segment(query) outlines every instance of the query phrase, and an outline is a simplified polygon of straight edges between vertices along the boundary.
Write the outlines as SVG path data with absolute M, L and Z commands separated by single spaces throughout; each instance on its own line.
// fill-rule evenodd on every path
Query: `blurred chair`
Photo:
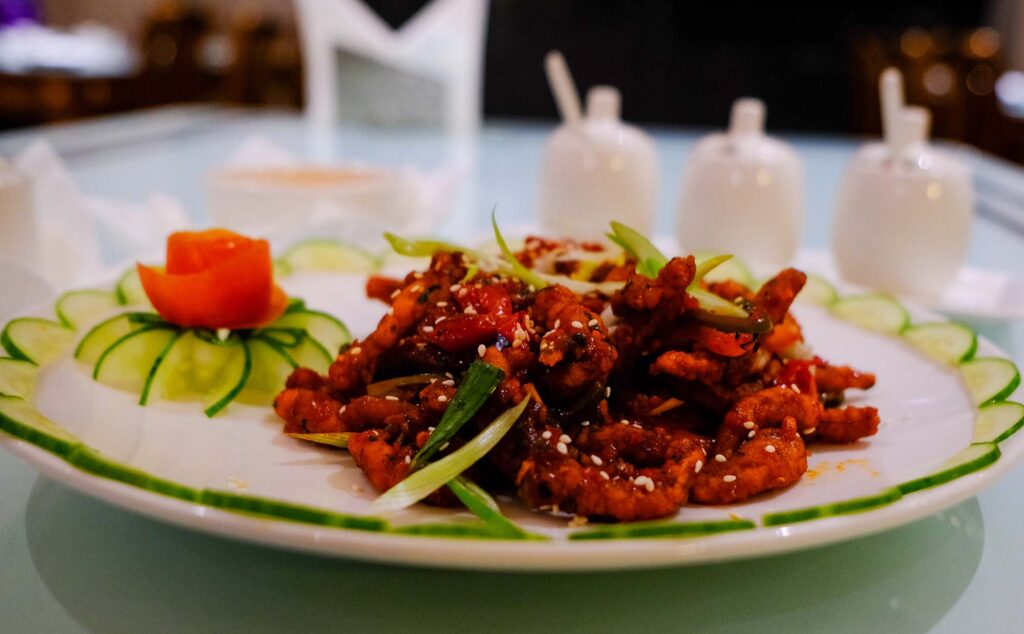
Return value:
M 297 0 L 300 34 L 304 54 L 306 109 L 308 117 L 317 124 L 328 126 L 340 121 L 386 126 L 406 125 L 435 126 L 457 136 L 470 134 L 478 128 L 481 116 L 482 61 L 488 0 L 432 0 L 404 25 L 394 30 L 361 0 Z

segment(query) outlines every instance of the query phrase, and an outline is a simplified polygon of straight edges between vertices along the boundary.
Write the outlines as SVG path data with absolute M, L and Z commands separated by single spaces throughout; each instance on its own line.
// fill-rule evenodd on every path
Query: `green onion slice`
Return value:
M 696 287 L 702 281 L 705 276 L 720 265 L 732 258 L 734 256 L 730 255 L 719 255 L 705 259 L 697 263 L 694 279 L 691 283 L 691 287 Z
M 477 359 L 470 367 L 440 421 L 425 444 L 414 457 L 411 469 L 415 470 L 426 464 L 440 448 L 446 443 L 476 414 L 493 392 L 504 377 L 504 371 Z
M 434 240 L 419 240 L 411 241 L 386 231 L 384 237 L 396 253 L 409 257 L 429 257 L 438 252 L 459 252 L 478 257 L 474 251 L 465 247 L 442 241 Z
M 372 383 L 367 385 L 366 390 L 368 395 L 376 397 L 385 396 L 391 394 L 398 388 L 410 385 L 420 385 L 429 383 L 433 380 L 443 380 L 447 377 L 443 375 L 426 373 L 393 378 Z
M 486 526 L 495 536 L 513 539 L 532 538 L 539 537 L 524 530 L 502 514 L 496 502 L 486 491 L 464 475 L 459 475 L 447 483 L 448 487 L 471 512 L 484 522 Z
M 479 434 L 459 449 L 413 473 L 375 500 L 370 507 L 372 513 L 393 513 L 412 505 L 426 497 L 433 491 L 445 485 L 486 455 L 508 432 L 526 409 L 530 399 L 526 397 L 519 404 L 503 412 Z
M 327 445 L 340 448 L 347 449 L 349 438 L 351 434 L 348 432 L 338 432 L 336 433 L 288 433 L 287 435 L 290 437 L 315 443 Z
M 541 289 L 546 287 L 550 284 L 537 273 L 527 268 L 517 259 L 505 240 L 498 227 L 496 220 L 496 214 L 492 210 L 492 225 L 496 241 L 504 257 L 511 266 L 510 274 L 519 279 L 525 283 L 533 286 L 537 289 Z
M 614 235 L 618 238 L 616 242 L 623 246 L 626 251 L 637 259 L 637 271 L 650 278 L 656 278 L 659 271 L 670 261 L 650 240 L 634 229 L 618 222 L 612 221 L 611 225 Z

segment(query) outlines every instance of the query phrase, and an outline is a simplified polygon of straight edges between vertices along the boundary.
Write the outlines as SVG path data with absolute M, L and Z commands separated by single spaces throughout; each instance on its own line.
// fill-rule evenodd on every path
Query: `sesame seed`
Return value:
M 764 450 L 769 453 L 773 453 L 777 450 L 776 449 L 773 445 L 769 444 L 765 446 Z
M 477 311 L 475 309 L 472 305 L 467 305 L 469 306 L 466 306 L 463 312 L 468 315 L 477 315 Z
M 699 473 L 701 470 L 703 466 L 703 461 L 699 460 L 695 462 L 694 471 L 695 473 Z
M 437 378 L 431 378 L 430 380 L 430 384 L 434 384 L 437 380 Z
M 438 307 L 445 307 L 449 304 L 445 301 L 439 301 L 434 304 Z
M 805 429 L 803 433 L 806 434 L 812 434 L 816 431 L 816 427 L 810 427 L 812 428 Z
M 531 284 L 527 287 L 528 289 L 528 291 L 532 293 L 536 291 L 536 287 L 532 284 Z
M 588 326 L 593 327 L 597 327 L 599 324 L 598 320 L 595 318 L 596 319 L 592 319 L 588 322 Z
M 605 394 L 606 394 L 606 398 L 609 398 L 611 394 L 611 387 L 609 386 L 610 387 L 606 387 Z
M 798 385 L 794 384 L 792 385 L 791 386 L 792 390 L 799 394 L 801 393 L 801 391 Z
M 404 460 L 406 464 L 410 464 L 412 459 L 412 456 L 410 455 L 406 455 L 405 460 Z
M 386 395 L 385 398 L 386 400 L 391 401 L 398 401 L 399 399 L 398 397 L 391 395 Z
M 433 332 L 434 328 L 431 326 L 425 326 L 421 329 L 426 333 L 430 333 Z
M 571 444 L 572 440 L 568 435 L 564 434 L 563 434 L 559 437 L 559 441 L 566 444 Z
M 580 426 L 587 427 L 591 424 L 590 421 L 583 421 Z
M 361 348 L 357 346 L 352 348 L 349 351 L 351 355 L 357 355 L 361 353 Z
M 393 316 L 395 312 L 393 307 L 389 307 L 388 312 L 387 310 L 387 315 L 392 316 Z
M 459 291 L 461 289 L 461 285 L 457 283 L 452 285 L 451 285 L 449 290 L 454 293 L 455 292 Z
M 557 330 L 560 326 L 561 324 L 560 319 L 556 319 L 555 323 L 554 324 L 553 329 Z
M 566 444 L 562 442 L 558 442 L 556 446 L 557 449 L 560 454 L 565 455 L 568 453 L 567 445 Z
M 577 320 L 574 320 L 571 324 L 573 328 L 575 328 L 579 329 L 583 328 L 583 323 Z
M 447 378 L 452 379 L 454 378 L 454 375 L 450 372 L 445 372 L 444 374 Z
M 747 434 L 748 438 L 754 438 L 756 434 L 756 430 L 752 430 Z
M 647 478 L 647 479 L 644 484 L 644 488 L 649 492 L 653 492 L 655 488 L 655 483 L 651 478 Z
M 437 400 L 440 402 L 444 402 L 448 401 L 448 397 L 446 395 L 442 394 L 443 395 L 439 395 Z
M 434 426 L 429 426 L 426 430 L 430 433 L 434 432 L 436 428 Z
M 727 475 L 723 476 L 723 481 L 726 482 L 730 483 L 735 481 L 737 476 L 729 474 L 731 475 Z
M 446 319 L 448 317 L 446 316 L 441 316 L 436 319 L 434 323 L 436 325 L 440 323 Z
M 610 480 L 610 477 L 608 473 L 602 470 L 600 473 L 601 477 L 605 480 Z
M 591 455 L 590 457 L 593 464 L 600 466 L 603 464 L 603 461 L 599 456 L 595 455 Z
M 458 292 L 458 297 L 461 298 L 465 297 L 468 292 L 467 289 L 463 288 Z
M 400 294 L 400 290 L 395 289 L 390 295 L 390 298 L 395 298 Z
M 715 455 L 715 458 L 716 462 L 722 463 L 726 461 L 726 458 L 723 454 L 719 453 Z
M 552 432 L 548 430 L 546 430 L 541 434 L 542 438 L 546 440 L 551 438 L 552 436 Z
M 629 425 L 629 421 L 625 419 L 620 420 L 620 424 L 625 425 Z
M 484 344 L 480 344 L 477 349 L 478 355 L 481 357 L 483 357 L 486 351 L 486 347 Z
M 442 385 L 449 386 L 454 386 L 456 382 L 452 379 L 445 379 L 447 380 L 442 381 Z
M 756 424 L 752 421 L 748 421 L 743 423 L 743 427 L 749 430 L 754 428 Z

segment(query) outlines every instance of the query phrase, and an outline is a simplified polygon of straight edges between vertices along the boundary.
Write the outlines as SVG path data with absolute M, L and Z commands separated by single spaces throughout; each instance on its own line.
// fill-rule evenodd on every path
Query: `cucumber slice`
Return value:
M 1001 358 L 976 358 L 961 365 L 960 369 L 967 388 L 974 400 L 979 406 L 1004 400 L 1014 392 L 1021 382 L 1021 378 L 1018 369 L 1011 361 Z
M 96 362 L 93 373 L 94 379 L 108 386 L 140 393 L 140 404 L 145 404 L 152 381 L 160 363 L 180 333 L 174 329 L 151 326 L 146 326 L 123 336 L 108 347 Z
M 150 396 L 168 400 L 202 400 L 205 413 L 211 417 L 228 405 L 246 385 L 251 369 L 251 360 L 247 343 L 239 336 L 233 335 L 225 342 L 215 343 L 196 336 L 194 332 L 186 332 L 175 341 L 155 373 L 150 388 Z
M 749 288 L 755 284 L 755 277 L 745 263 L 734 255 L 733 257 L 717 266 L 705 275 L 703 279 L 707 282 L 719 282 L 728 280 L 732 280 L 740 283 Z M 696 261 L 699 262 L 718 256 L 720 253 L 708 252 L 699 252 L 694 254 Z
M 603 526 L 599 528 L 576 532 L 569 535 L 569 540 L 596 540 L 650 538 L 671 538 L 694 537 L 740 530 L 750 530 L 756 527 L 753 522 L 743 519 L 684 523 L 662 521 L 638 522 L 624 524 Z
M 996 462 L 1001 455 L 998 446 L 993 443 L 979 443 L 970 445 L 945 463 L 939 472 L 901 484 L 897 487 L 901 493 L 906 494 L 934 487 L 974 472 Z
M 869 294 L 838 299 L 832 306 L 833 312 L 842 319 L 849 321 L 865 329 L 885 334 L 897 334 L 903 331 L 910 323 L 909 313 L 895 300 L 891 297 L 879 294 Z
M 838 293 L 835 287 L 825 279 L 815 274 L 807 274 L 807 279 L 804 287 L 797 296 L 795 301 L 808 304 L 827 306 L 833 305 L 838 299 Z
M 299 243 L 293 246 L 282 255 L 281 260 L 290 271 L 298 272 L 305 271 L 321 271 L 363 273 L 370 273 L 378 270 L 380 263 L 376 257 L 359 247 L 339 241 L 324 239 L 311 239 Z
M 65 456 L 81 443 L 75 436 L 44 416 L 23 399 L 17 396 L 0 396 L 0 428 L 14 436 L 60 456 Z
M 975 423 L 974 436 L 972 442 L 977 443 L 985 442 L 1000 443 L 1011 436 L 1024 426 L 1024 404 L 1008 401 L 993 403 L 979 408 L 979 415 Z
M 39 375 L 39 367 L 31 362 L 4 357 L 0 357 L 0 394 L 22 398 L 29 402 L 33 400 Z
M 332 362 L 342 346 L 352 341 L 352 336 L 345 324 L 336 318 L 324 312 L 305 309 L 300 309 L 287 312 L 272 324 L 272 328 L 302 328 L 326 349 Z
M 282 354 L 281 349 L 260 338 L 253 338 L 248 342 L 251 358 L 251 368 L 248 381 L 236 400 L 247 404 L 264 406 L 270 404 L 283 388 L 288 377 L 296 366 L 295 362 L 286 354 Z
M 145 292 L 140 280 L 137 269 L 133 267 L 124 273 L 117 283 L 115 289 L 115 294 L 119 303 L 123 305 L 151 306 L 149 300 Z
M 376 532 L 388 530 L 388 523 L 379 517 L 348 515 L 311 507 L 259 497 L 206 489 L 201 492 L 200 502 L 208 506 L 219 509 L 287 520 L 314 525 L 372 531 Z
M 72 345 L 75 331 L 59 323 L 39 318 L 27 317 L 12 320 L 4 328 L 0 336 L 0 343 L 11 357 L 31 362 L 41 366 L 56 360 Z
M 937 361 L 951 365 L 956 365 L 969 360 L 975 355 L 978 343 L 976 334 L 970 329 L 962 325 L 953 323 L 927 323 L 912 325 L 903 332 L 903 336 L 913 345 Z
M 103 317 L 118 308 L 120 304 L 116 294 L 107 291 L 91 289 L 85 289 L 66 292 L 58 298 L 55 309 L 58 317 L 62 323 L 74 329 L 78 330 L 95 324 Z
M 84 445 L 78 445 L 68 454 L 66 459 L 69 463 L 82 470 L 97 476 L 125 483 L 132 486 L 168 496 L 194 502 L 199 500 L 201 494 L 199 490 L 157 477 L 145 472 L 109 459 L 97 451 Z
M 840 502 L 790 511 L 766 514 L 762 518 L 763 526 L 775 526 L 795 523 L 846 514 L 862 512 L 892 503 L 902 497 L 901 491 L 896 487 L 885 490 L 875 495 L 866 496 Z
M 125 313 L 110 318 L 94 326 L 79 343 L 74 353 L 75 359 L 91 366 L 95 364 L 103 353 L 115 342 L 130 333 L 143 327 L 144 323 L 134 320 L 132 316 L 146 313 Z

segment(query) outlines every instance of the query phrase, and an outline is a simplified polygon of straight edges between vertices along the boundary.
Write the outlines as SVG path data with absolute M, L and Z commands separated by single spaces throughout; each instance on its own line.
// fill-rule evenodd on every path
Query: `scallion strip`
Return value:
M 504 372 L 500 369 L 477 359 L 469 368 L 462 383 L 459 387 L 434 431 L 412 461 L 412 470 L 423 467 L 443 445 L 451 440 L 466 423 L 476 414 L 493 392 L 504 377 Z
M 471 249 L 443 241 L 433 240 L 418 240 L 412 241 L 385 231 L 384 237 L 395 252 L 401 255 L 409 257 L 429 257 L 438 252 L 461 252 L 478 257 Z
M 651 241 L 638 231 L 618 222 L 612 221 L 611 226 L 614 233 L 620 240 L 616 241 L 625 248 L 627 252 L 634 256 L 637 260 L 637 271 L 650 278 L 656 278 L 659 271 L 670 261 Z
M 383 494 L 371 504 L 370 509 L 373 513 L 392 513 L 411 506 L 426 497 L 433 491 L 445 485 L 481 459 L 506 435 L 522 414 L 529 402 L 528 396 L 517 405 L 505 411 L 475 437 L 459 449 L 413 473 Z
M 403 387 L 409 385 L 418 385 L 430 383 L 433 380 L 444 380 L 444 375 L 434 374 L 419 374 L 393 378 L 372 383 L 367 385 L 366 390 L 368 395 L 376 397 L 385 396 L 394 392 L 396 388 Z
M 502 514 L 496 502 L 486 491 L 464 475 L 460 475 L 448 482 L 447 486 L 471 512 L 484 522 L 486 526 L 495 536 L 514 539 L 535 538 L 540 537 L 524 530 Z
M 708 273 L 733 257 L 732 255 L 719 255 L 702 260 L 697 263 L 694 278 L 689 286 L 696 287 Z
M 749 317 L 748 313 L 740 307 L 733 303 L 706 290 L 699 288 L 688 288 L 687 293 L 698 300 L 700 308 L 713 313 L 732 317 L 745 318 Z
M 548 282 L 535 272 L 526 267 L 517 259 L 505 240 L 499 229 L 496 219 L 496 214 L 492 210 L 492 225 L 495 239 L 504 257 L 508 262 L 511 267 L 511 274 L 525 283 L 533 286 L 537 289 L 541 289 L 549 286 Z
M 338 432 L 334 433 L 288 433 L 287 435 L 293 438 L 340 448 L 347 449 L 350 433 L 346 432 Z

